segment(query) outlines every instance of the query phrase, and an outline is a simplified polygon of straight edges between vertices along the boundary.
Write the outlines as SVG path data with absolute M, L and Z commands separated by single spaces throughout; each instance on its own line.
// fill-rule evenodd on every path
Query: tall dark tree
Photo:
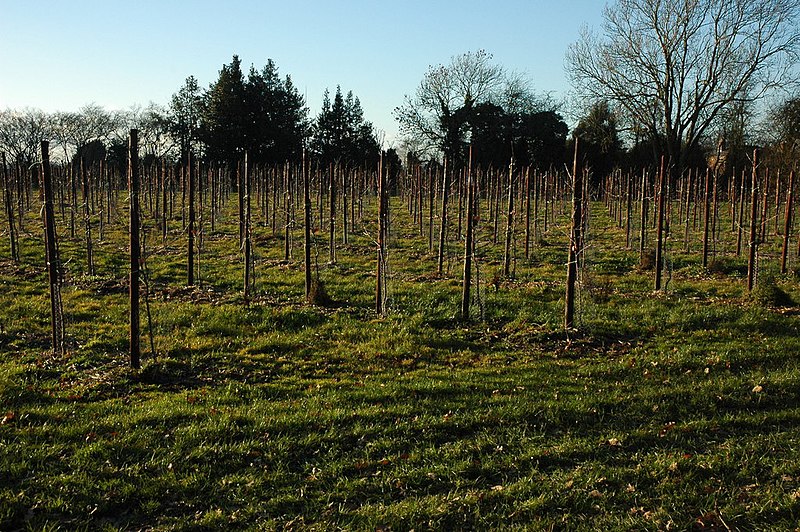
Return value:
M 541 168 L 547 168 L 552 165 L 562 165 L 565 161 L 565 152 L 564 148 L 568 131 L 568 127 L 559 114 L 553 110 L 536 111 L 536 107 L 509 112 L 500 106 L 490 103 L 478 104 L 464 118 L 469 121 L 462 127 L 471 130 L 471 142 L 473 149 L 473 163 L 480 167 L 506 168 L 513 158 L 518 167 L 532 165 Z
M 248 143 L 247 112 L 245 82 L 239 57 L 234 55 L 231 63 L 223 66 L 219 73 L 219 78 L 209 88 L 204 97 L 201 109 L 201 138 L 206 146 L 206 154 L 209 159 L 231 163 L 240 159 Z
M 622 147 L 619 135 L 616 116 L 607 101 L 599 101 L 592 105 L 586 114 L 578 123 L 574 131 L 574 136 L 580 139 L 581 166 L 587 166 L 592 170 L 591 175 L 595 185 L 613 170 L 620 160 Z
M 351 167 L 376 164 L 380 156 L 380 148 L 372 124 L 364 119 L 363 112 L 359 99 L 350 91 L 345 97 L 342 93 L 341 87 L 337 86 L 337 90 L 332 103 L 328 90 L 324 93 L 322 108 L 314 123 L 311 147 L 319 162 L 326 165 L 336 163 Z
M 465 120 L 462 128 L 471 130 L 472 156 L 473 164 L 479 168 L 502 168 L 508 165 L 512 155 L 511 117 L 498 105 L 491 103 L 481 103 L 470 109 L 462 108 L 460 114 Z
M 530 165 L 545 169 L 552 166 L 560 167 L 568 160 L 569 152 L 564 149 L 569 129 L 562 116 L 554 110 L 544 110 L 517 115 L 515 119 L 516 135 L 515 158 L 521 166 Z
M 397 151 L 393 148 L 390 148 L 382 152 L 383 156 L 383 166 L 386 184 L 386 190 L 388 194 L 396 194 L 398 189 L 400 178 L 400 174 L 403 168 L 402 161 Z
M 199 132 L 203 98 L 198 82 L 192 75 L 185 79 L 184 85 L 171 97 L 167 118 L 169 130 L 178 143 L 182 161 L 186 161 L 189 148 L 192 142 L 196 140 Z
M 255 163 L 279 164 L 289 160 L 297 160 L 301 157 L 303 143 L 308 127 L 308 112 L 304 99 L 294 86 L 289 76 L 282 80 L 279 76 L 277 66 L 270 58 L 263 69 L 259 72 L 252 66 L 245 87 L 245 104 L 247 119 L 245 135 L 249 157 Z

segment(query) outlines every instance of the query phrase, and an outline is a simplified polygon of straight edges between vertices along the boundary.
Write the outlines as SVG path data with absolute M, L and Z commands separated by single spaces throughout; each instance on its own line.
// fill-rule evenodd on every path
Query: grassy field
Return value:
M 328 266 L 325 233 L 318 234 L 320 276 L 334 303 L 320 308 L 304 304 L 301 235 L 297 230 L 293 261 L 282 262 L 283 239 L 255 222 L 257 297 L 246 303 L 241 296 L 242 265 L 235 220 L 229 213 L 213 235 L 206 226 L 199 287 L 185 288 L 185 251 L 180 219 L 173 220 L 166 244 L 150 224 L 147 246 L 155 352 L 152 357 L 143 320 L 143 369 L 127 369 L 127 280 L 123 217 L 95 247 L 99 275 L 87 277 L 81 239 L 69 240 L 62 225 L 61 255 L 68 271 L 63 298 L 67 321 L 68 353 L 54 357 L 49 351 L 49 308 L 40 223 L 32 212 L 22 239 L 22 264 L 9 262 L 5 236 L 0 271 L 0 530 L 147 529 L 425 530 L 472 529 L 591 530 L 794 530 L 800 520 L 800 318 L 790 300 L 800 301 L 797 277 L 768 275 L 775 257 L 762 259 L 761 287 L 755 296 L 747 294 L 741 274 L 745 258 L 719 255 L 712 273 L 701 267 L 696 240 L 691 255 L 682 254 L 683 242 L 670 243 L 668 258 L 673 270 L 666 291 L 652 292 L 653 271 L 640 271 L 638 253 L 624 249 L 625 236 L 599 204 L 594 205 L 578 314 L 580 330 L 564 333 L 562 323 L 567 230 L 565 216 L 534 244 L 530 261 L 518 258 L 513 279 L 498 278 L 503 244 L 491 246 L 486 227 L 481 228 L 478 261 L 484 283 L 474 321 L 456 320 L 460 294 L 459 246 L 452 243 L 448 275 L 435 276 L 436 258 L 414 228 L 400 199 L 393 199 L 389 316 L 374 316 L 374 221 L 366 218 Z

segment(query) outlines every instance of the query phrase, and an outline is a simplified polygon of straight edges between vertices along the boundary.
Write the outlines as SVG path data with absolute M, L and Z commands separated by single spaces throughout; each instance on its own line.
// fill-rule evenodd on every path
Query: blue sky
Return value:
M 599 28 L 604 0 L 497 0 L 493 2 L 416 0 L 398 2 L 313 0 L 270 1 L 222 0 L 121 2 L 114 0 L 35 1 L 0 0 L 0 108 L 36 107 L 46 111 L 75 110 L 92 101 L 110 110 L 151 102 L 166 104 L 188 75 L 194 75 L 203 87 L 215 80 L 222 65 L 237 53 L 247 69 L 252 63 L 259 69 L 272 57 L 282 75 L 290 74 L 299 90 L 305 94 L 313 114 L 319 109 L 324 88 L 351 90 L 360 98 L 367 119 L 386 132 L 389 141 L 395 137 L 397 126 L 390 112 L 408 94 L 412 94 L 429 65 L 447 63 L 453 55 L 485 48 L 498 63 L 527 75 L 537 91 L 551 91 L 556 98 L 565 96 L 570 87 L 562 65 L 566 48 L 577 39 L 582 24 Z

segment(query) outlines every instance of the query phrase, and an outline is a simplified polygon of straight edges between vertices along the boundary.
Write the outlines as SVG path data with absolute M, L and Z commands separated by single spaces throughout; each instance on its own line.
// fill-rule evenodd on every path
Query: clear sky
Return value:
M 318 111 L 325 88 L 351 90 L 360 98 L 366 117 L 385 133 L 388 141 L 396 137 L 397 126 L 391 113 L 407 94 L 412 94 L 429 65 L 448 63 L 452 56 L 481 49 L 492 53 L 497 63 L 526 74 L 537 91 L 548 91 L 560 99 L 570 90 L 563 66 L 565 50 L 577 38 L 582 24 L 599 28 L 604 0 L 496 0 L 492 1 L 382 0 L 184 0 L 69 0 L 0 0 L 0 108 L 36 107 L 46 111 L 73 111 L 92 101 L 111 111 L 154 102 L 165 105 L 190 74 L 205 88 L 215 80 L 222 65 L 238 54 L 246 71 L 252 63 L 259 69 L 272 57 L 282 75 L 290 74 L 297 88 L 305 95 L 313 115 Z

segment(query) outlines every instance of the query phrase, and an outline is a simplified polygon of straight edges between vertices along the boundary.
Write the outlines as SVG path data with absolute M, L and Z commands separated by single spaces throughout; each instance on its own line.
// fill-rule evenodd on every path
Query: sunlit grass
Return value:
M 708 271 L 677 242 L 668 251 L 673 268 L 666 292 L 652 292 L 652 272 L 638 270 L 638 252 L 624 249 L 624 235 L 595 204 L 579 307 L 579 331 L 562 331 L 566 236 L 564 215 L 537 241 L 527 262 L 518 251 L 514 278 L 502 279 L 502 242 L 493 247 L 488 223 L 479 234 L 480 299 L 469 322 L 458 321 L 461 244 L 453 238 L 444 276 L 435 276 L 436 258 L 396 198 L 391 238 L 389 315 L 379 319 L 374 313 L 374 218 L 355 225 L 348 246 L 339 245 L 336 264 L 327 264 L 327 234 L 317 232 L 315 269 L 334 302 L 326 309 L 304 303 L 301 232 L 297 228 L 290 262 L 283 260 L 283 236 L 256 222 L 256 293 L 248 302 L 242 298 L 242 267 L 235 218 L 227 211 L 215 234 L 206 226 L 198 287 L 185 287 L 185 242 L 180 219 L 172 219 L 166 243 L 149 221 L 147 259 L 156 357 L 152 356 L 143 312 L 143 370 L 127 369 L 127 291 L 124 216 L 106 230 L 105 241 L 96 244 L 97 276 L 86 277 L 82 239 L 68 240 L 62 227 L 61 253 L 66 265 L 67 354 L 54 357 L 49 352 L 49 302 L 37 218 L 31 213 L 22 240 L 23 264 L 2 263 L 0 278 L 0 529 L 276 528 L 313 529 L 490 529 L 494 528 L 660 530 L 672 528 L 791 529 L 800 519 L 800 417 L 799 326 L 797 307 L 776 307 L 746 294 L 740 272 L 745 258 L 719 254 L 718 270 Z M 795 302 L 800 292 L 792 275 L 771 278 Z

